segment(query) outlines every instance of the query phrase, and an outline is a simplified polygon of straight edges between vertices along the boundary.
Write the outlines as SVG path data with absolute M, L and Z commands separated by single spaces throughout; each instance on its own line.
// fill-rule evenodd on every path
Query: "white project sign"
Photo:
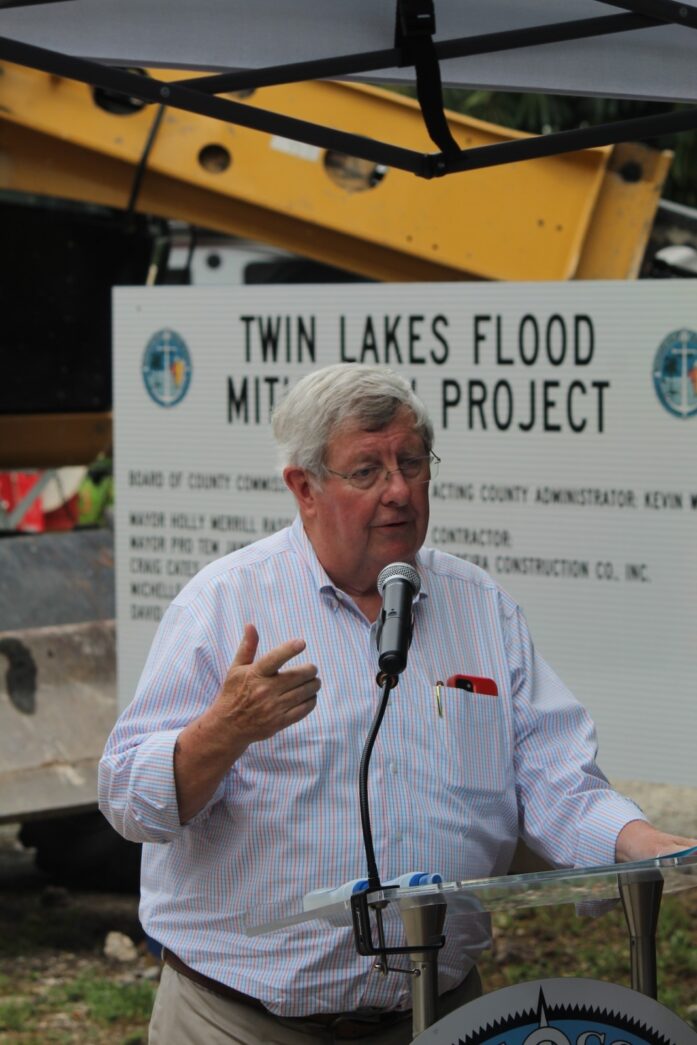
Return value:
M 697 297 L 691 280 L 628 283 L 465 284 L 127 288 L 115 290 L 114 374 L 119 672 L 120 703 L 129 702 L 159 619 L 176 592 L 206 563 L 291 522 L 295 508 L 278 468 L 268 420 L 284 389 L 312 370 L 336 362 L 385 363 L 411 379 L 434 419 L 441 474 L 432 482 L 430 543 L 482 565 L 524 606 L 538 648 L 591 711 L 599 727 L 601 766 L 614 777 L 696 786 L 697 701 L 694 690 L 694 649 L 697 627 Z

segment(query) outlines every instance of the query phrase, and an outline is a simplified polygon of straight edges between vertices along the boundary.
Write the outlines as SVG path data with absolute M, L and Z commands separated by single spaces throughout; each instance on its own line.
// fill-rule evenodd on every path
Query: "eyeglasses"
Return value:
M 373 487 L 381 476 L 387 481 L 393 474 L 400 472 L 405 481 L 413 483 L 424 483 L 437 476 L 441 458 L 432 452 L 427 455 L 408 458 L 404 459 L 399 468 L 387 470 L 381 465 L 372 465 L 361 468 L 349 473 L 343 473 L 327 468 L 327 472 L 343 479 L 353 487 L 360 490 L 367 490 Z

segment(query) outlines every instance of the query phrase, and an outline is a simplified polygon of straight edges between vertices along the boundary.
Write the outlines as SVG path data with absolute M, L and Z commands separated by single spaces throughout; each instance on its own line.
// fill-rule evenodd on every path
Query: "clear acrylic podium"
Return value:
M 368 954 L 377 928 L 409 949 L 410 969 L 399 969 L 411 973 L 414 1038 L 438 1020 L 437 979 L 438 941 L 469 919 L 491 912 L 570 903 L 598 911 L 610 901 L 622 902 L 627 924 L 632 988 L 655 999 L 657 994 L 655 941 L 661 896 L 697 887 L 697 847 L 683 852 L 645 861 L 581 869 L 540 872 L 469 881 L 458 881 L 407 888 L 386 888 L 363 895 L 360 902 L 354 897 L 304 911 L 302 897 L 280 904 L 264 904 L 243 916 L 244 930 L 250 937 L 298 927 L 310 922 L 333 929 L 343 926 L 352 927 L 360 953 Z M 368 914 L 372 925 L 367 926 L 364 915 Z

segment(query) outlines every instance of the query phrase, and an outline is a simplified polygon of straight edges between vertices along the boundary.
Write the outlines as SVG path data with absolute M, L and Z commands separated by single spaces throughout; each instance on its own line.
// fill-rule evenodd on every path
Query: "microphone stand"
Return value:
M 367 888 L 351 896 L 351 902 L 354 936 L 358 954 L 379 956 L 373 967 L 384 975 L 391 971 L 405 973 L 412 977 L 412 1016 L 413 1038 L 437 1020 L 438 1010 L 437 952 L 444 944 L 445 938 L 442 934 L 446 910 L 446 903 L 426 906 L 416 906 L 401 912 L 407 943 L 407 947 L 388 947 L 385 940 L 382 910 L 386 905 L 384 901 L 368 902 L 369 893 L 382 890 L 375 854 L 370 819 L 368 788 L 368 775 L 370 760 L 379 729 L 382 723 L 391 690 L 397 687 L 398 676 L 380 672 L 375 680 L 382 689 L 381 699 L 364 746 L 359 769 L 359 796 L 362 832 L 367 864 L 368 882 Z M 413 964 L 411 970 L 388 966 L 388 956 L 394 954 L 408 954 Z M 377 945 L 373 942 L 370 915 L 371 907 L 375 913 L 375 921 L 378 939 Z

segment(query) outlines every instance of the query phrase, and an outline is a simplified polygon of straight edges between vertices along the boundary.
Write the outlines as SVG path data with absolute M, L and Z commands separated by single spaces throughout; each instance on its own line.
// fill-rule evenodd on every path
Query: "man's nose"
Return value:
M 382 478 L 382 499 L 391 502 L 405 503 L 410 499 L 411 493 L 411 488 L 404 476 L 401 469 L 397 468 L 384 472 Z

